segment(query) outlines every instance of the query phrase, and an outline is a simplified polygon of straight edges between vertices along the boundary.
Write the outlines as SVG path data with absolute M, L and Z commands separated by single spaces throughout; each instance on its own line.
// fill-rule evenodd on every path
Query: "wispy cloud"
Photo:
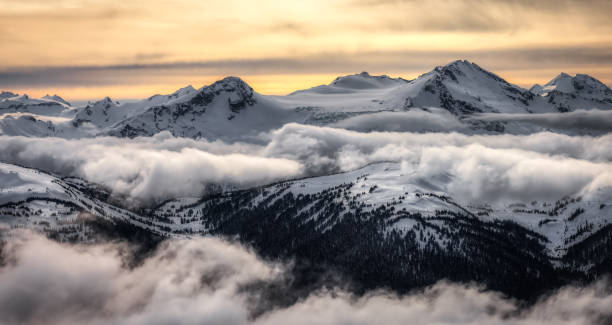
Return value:
M 328 52 L 310 55 L 261 58 L 228 59 L 201 61 L 120 64 L 116 65 L 62 66 L 47 66 L 0 69 L 0 87 L 6 88 L 58 86 L 90 86 L 147 83 L 147 76 L 155 76 L 157 81 L 176 75 L 208 76 L 231 75 L 267 75 L 274 74 L 295 75 L 317 73 L 335 73 L 346 73 L 365 70 L 376 71 L 406 71 L 418 74 L 426 72 L 437 65 L 442 65 L 458 58 L 468 58 L 493 71 L 500 69 L 505 71 L 512 70 L 528 71 L 532 69 L 555 69 L 574 70 L 587 67 L 611 66 L 611 71 L 594 76 L 601 78 L 604 82 L 612 80 L 612 47 L 604 45 L 588 47 L 541 47 L 519 48 L 504 50 L 475 50 L 470 52 L 446 50 L 370 51 L 356 52 Z M 164 59 L 168 54 L 163 52 L 141 52 L 128 61 L 136 62 Z
M 612 111 L 598 110 L 581 110 L 562 114 L 556 113 L 532 114 L 478 114 L 474 116 L 474 119 L 489 121 L 516 122 L 525 122 L 541 126 L 547 128 L 574 131 L 583 131 L 602 132 L 606 133 L 612 131 Z

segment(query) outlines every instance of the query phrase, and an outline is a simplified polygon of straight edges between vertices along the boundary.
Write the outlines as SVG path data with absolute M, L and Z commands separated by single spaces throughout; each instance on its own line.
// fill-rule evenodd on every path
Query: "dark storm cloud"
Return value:
M 416 71 L 424 73 L 435 66 L 447 63 L 458 58 L 467 58 L 494 72 L 498 69 L 517 69 L 521 70 L 555 68 L 571 69 L 577 67 L 612 67 L 612 46 L 607 45 L 592 47 L 520 48 L 508 50 L 483 50 L 467 52 L 442 50 L 438 51 L 375 51 L 351 53 L 322 53 L 310 56 L 253 59 L 139 64 L 126 64 L 99 66 L 73 66 L 14 68 L 6 68 L 0 71 L 0 88 L 21 87 L 90 86 L 132 84 L 145 84 L 150 76 L 163 80 L 164 76 L 189 75 L 199 76 L 208 75 L 243 75 L 330 73 L 335 71 L 339 73 L 368 70 L 381 71 Z M 151 60 L 164 57 L 164 53 L 145 53 L 138 55 Z M 612 76 L 603 76 L 611 79 Z

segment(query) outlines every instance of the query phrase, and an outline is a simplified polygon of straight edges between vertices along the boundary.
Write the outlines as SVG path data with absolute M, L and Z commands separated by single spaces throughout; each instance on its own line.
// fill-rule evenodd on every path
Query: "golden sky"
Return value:
M 141 98 L 157 93 L 167 93 L 189 84 L 199 87 L 228 75 L 239 75 L 261 93 L 280 94 L 329 82 L 338 75 L 368 71 L 372 73 L 411 78 L 456 59 L 468 59 L 514 83 L 527 87 L 537 82 L 544 83 L 562 71 L 569 73 L 587 73 L 610 85 L 612 76 L 612 0 L 539 0 L 441 0 L 437 1 L 395 0 L 312 0 L 308 1 L 228 0 L 0 0 L 0 89 L 25 92 L 35 96 L 56 93 L 72 100 L 93 99 L 108 95 L 114 98 Z

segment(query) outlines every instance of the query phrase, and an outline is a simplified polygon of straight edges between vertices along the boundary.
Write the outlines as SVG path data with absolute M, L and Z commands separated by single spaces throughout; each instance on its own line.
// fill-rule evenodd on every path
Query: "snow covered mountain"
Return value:
M 0 99 L 4 99 L 13 97 L 17 97 L 19 95 L 8 91 L 3 91 L 1 92 L 0 93 Z
M 8 92 L 2 92 L 0 95 L 0 114 L 4 115 L 8 113 L 28 113 L 49 116 L 65 116 L 71 114 L 72 107 L 66 102 L 58 96 L 55 98 L 47 96 L 39 99 L 30 98 L 27 94 L 19 95 Z
M 119 103 L 112 101 L 108 96 L 97 102 L 90 103 L 80 110 L 73 119 L 73 123 L 76 127 L 83 123 L 88 122 L 96 125 L 102 127 L 108 126 L 125 117 L 125 110 L 119 109 Z
M 612 269 L 612 189 L 609 185 L 610 156 L 605 145 L 612 130 L 612 98 L 610 88 L 589 76 L 562 74 L 545 85 L 524 90 L 468 61 L 456 61 L 409 80 L 363 73 L 336 78 L 333 82 L 283 96 L 260 95 L 239 77 L 228 77 L 198 89 L 188 86 L 166 95 L 155 95 L 137 102 L 119 103 L 107 97 L 76 108 L 57 95 L 36 99 L 7 92 L 0 93 L 0 132 L 6 161 L 66 173 L 57 175 L 0 161 L 0 243 L 23 228 L 32 229 L 60 241 L 93 242 L 102 237 L 132 238 L 136 232 L 146 238 L 221 236 L 237 240 L 271 261 L 291 260 L 299 279 L 307 282 L 339 274 L 359 291 L 384 288 L 401 294 L 443 280 L 478 283 L 513 297 L 528 299 L 574 281 L 589 281 Z M 191 186 L 159 196 L 137 196 L 156 188 L 174 188 L 185 180 Z M 550 170 L 549 182 L 533 191 L 538 198 L 524 192 L 540 183 L 532 176 Z M 268 166 L 261 173 L 271 173 L 264 181 L 245 181 L 259 164 Z M 100 136 L 144 137 L 137 140 L 108 138 L 68 140 L 36 137 L 93 138 Z M 490 143 L 464 153 L 454 145 Z M 534 136 L 489 135 L 503 132 L 527 134 L 548 131 Z M 102 182 L 112 190 L 71 175 L 79 175 Z M 504 148 L 475 157 L 488 146 Z M 291 167 L 289 173 L 275 173 L 282 163 Z M 404 157 L 427 170 L 418 173 Z M 169 137 L 205 138 L 213 141 L 195 141 Z M 261 186 L 250 186 L 280 179 L 284 181 Z M 422 159 L 425 145 L 430 158 Z M 287 180 L 298 175 L 317 176 Z M 527 156 L 529 163 L 515 166 Z M 420 138 L 412 132 L 429 132 Z M 523 147 L 513 142 L 528 141 Z M 584 177 L 583 172 L 601 178 Z M 365 134 L 370 131 L 395 132 Z
M 462 115 L 480 112 L 520 113 L 530 112 L 529 105 L 534 96 L 529 92 L 517 86 L 510 84 L 498 76 L 483 69 L 474 63 L 463 60 L 459 60 L 444 66 L 438 67 L 394 91 L 391 95 L 405 99 L 404 107 L 441 107 L 456 115 Z
M 39 99 L 34 99 L 25 94 L 19 95 L 9 92 L 2 92 L 0 95 L 0 134 L 28 136 L 67 136 L 68 132 L 64 132 L 71 117 L 75 114 L 77 110 L 69 105 L 70 104 L 57 95 L 44 97 Z
M 594 199 L 564 198 L 554 202 L 537 202 L 499 206 L 467 206 L 436 190 L 435 179 L 427 183 L 405 178 L 398 163 L 376 163 L 351 172 L 278 183 L 250 189 L 204 196 L 200 198 L 184 198 L 168 201 L 157 207 L 133 212 L 113 205 L 108 192 L 95 185 L 76 178 L 60 178 L 36 170 L 0 163 L 0 214 L 3 236 L 11 236 L 13 229 L 26 227 L 36 229 L 63 240 L 89 241 L 95 238 L 91 224 L 97 217 L 112 222 L 127 223 L 138 229 L 165 236 L 221 235 L 234 236 L 256 248 L 263 256 L 313 259 L 346 273 L 365 286 L 379 287 L 384 286 L 404 290 L 429 284 L 443 278 L 459 281 L 482 281 L 492 288 L 520 297 L 554 286 L 571 274 L 573 280 L 597 270 L 609 254 L 607 248 L 612 242 L 612 202 Z
M 329 84 L 295 92 L 287 96 L 267 96 L 255 93 L 250 86 L 239 79 L 230 77 L 198 90 L 202 97 L 211 99 L 203 102 L 192 101 L 193 93 L 176 101 L 151 107 L 145 113 L 139 114 L 112 127 L 108 134 L 119 136 L 151 135 L 163 130 L 168 130 L 176 136 L 234 139 L 267 131 L 289 122 L 322 125 L 329 125 L 356 116 L 386 112 L 402 112 L 432 108 L 441 108 L 461 119 L 480 113 L 530 114 L 565 111 L 555 102 L 514 85 L 468 61 L 456 61 L 444 66 L 438 67 L 414 80 L 395 79 L 387 76 L 372 76 L 365 72 L 337 78 Z M 587 97 L 577 94 L 571 104 L 578 108 L 593 108 L 608 109 L 612 108 L 605 100 L 595 100 L 596 96 Z M 469 120 L 464 128 L 483 132 L 505 131 L 504 124 Z M 508 128 L 531 131 L 538 131 L 537 127 L 519 128 Z M 253 107 L 242 111 L 236 107 Z
M 366 72 L 362 72 L 358 74 L 338 77 L 328 85 L 322 85 L 304 90 L 299 90 L 290 94 L 291 95 L 302 93 L 331 94 L 348 94 L 356 92 L 356 91 L 365 90 L 388 88 L 394 87 L 408 82 L 409 81 L 402 78 L 391 78 L 385 75 L 377 76 L 373 76 Z
M 571 111 L 577 108 L 582 108 L 589 109 L 593 108 L 610 109 L 612 106 L 612 90 L 604 84 L 592 77 L 585 74 L 578 74 L 573 77 L 565 73 L 561 73 L 543 86 L 536 84 L 531 88 L 531 92 L 543 98 L 561 112 Z
M 63 178 L 33 169 L 25 168 L 10 164 L 0 163 L 0 235 L 5 236 L 11 236 L 11 230 L 25 228 L 40 231 L 60 240 L 74 240 L 86 243 L 96 237 L 92 229 L 84 226 L 84 221 L 94 218 L 100 218 L 112 221 L 123 221 L 147 229 L 146 225 L 138 221 L 139 217 L 131 212 L 104 202 L 110 194 L 100 187 L 77 178 L 69 177 Z
M 142 112 L 117 123 L 104 132 L 108 134 L 123 137 L 150 136 L 166 129 L 176 136 L 198 138 L 196 137 L 231 139 L 237 139 L 247 135 L 255 136 L 257 133 L 271 130 L 293 121 L 302 114 L 283 107 L 271 98 L 257 93 L 247 84 L 239 78 L 233 77 L 227 77 L 208 86 L 203 87 L 197 91 L 190 89 L 182 95 L 163 103 L 156 103 Z
M 350 124 L 343 121 L 366 116 L 381 120 L 389 119 L 389 112 L 401 120 L 410 120 L 405 125 L 417 125 L 420 121 L 410 122 L 414 117 L 441 120 L 452 126 L 416 128 L 416 132 L 429 131 L 481 133 L 531 133 L 550 129 L 550 127 L 526 123 L 523 117 L 513 122 L 507 118 L 496 120 L 491 114 L 509 115 L 557 113 L 579 110 L 612 110 L 612 92 L 607 86 L 593 78 L 585 75 L 570 76 L 562 74 L 543 86 L 536 85 L 529 91 L 512 84 L 472 62 L 458 60 L 437 68 L 412 80 L 371 75 L 365 72 L 358 74 L 339 77 L 329 84 L 298 91 L 286 96 L 270 96 L 257 93 L 240 78 L 229 77 L 198 89 L 188 86 L 168 95 L 155 95 L 137 102 L 120 104 L 106 98 L 79 108 L 72 108 L 57 95 L 36 100 L 6 92 L 0 98 L 1 130 L 3 134 L 39 136 L 80 137 L 107 135 L 122 137 L 149 136 L 166 130 L 179 137 L 218 139 L 229 141 L 255 140 L 261 132 L 268 132 L 290 122 L 307 124 L 340 126 Z M 387 130 L 384 123 L 373 128 L 379 131 L 398 131 L 395 123 Z M 51 120 L 49 116 L 71 119 L 70 124 L 64 120 Z M 31 118 L 19 119 L 21 114 L 29 114 Z M 479 119 L 480 114 L 489 114 L 485 119 Z

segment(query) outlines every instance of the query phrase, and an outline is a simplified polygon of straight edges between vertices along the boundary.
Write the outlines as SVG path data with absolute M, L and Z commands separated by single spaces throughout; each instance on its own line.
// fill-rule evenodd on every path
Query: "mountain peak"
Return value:
M 167 102 L 170 100 L 172 100 L 191 94 L 196 92 L 197 91 L 192 85 L 188 85 L 177 90 L 170 94 L 166 95 L 157 94 L 152 96 L 147 99 L 147 101 L 152 102 L 155 104 Z
M 466 76 L 472 78 L 477 78 L 477 75 L 485 76 L 489 79 L 508 84 L 505 80 L 493 73 L 481 67 L 475 63 L 471 62 L 467 60 L 456 60 L 451 62 L 444 66 L 438 66 L 432 71 L 440 74 L 444 77 L 449 78 L 457 83 L 458 79 L 458 76 Z
M 174 93 L 181 93 L 194 91 L 196 90 L 192 85 L 188 85 L 188 86 L 181 88 Z
M 243 80 L 239 77 L 233 76 L 229 76 L 217 81 L 209 86 L 221 85 L 242 86 L 246 86 L 250 88 L 250 86 Z
M 13 99 L 17 100 L 21 100 L 26 101 L 30 99 L 30 97 L 26 94 L 21 94 L 23 95 L 19 95 L 15 98 Z
M 0 99 L 10 98 L 18 96 L 18 94 L 13 93 L 9 91 L 4 91 L 0 92 Z
M 562 72 L 554 79 L 561 79 L 572 78 L 572 76 L 564 72 Z
M 170 99 L 178 98 L 191 94 L 195 93 L 197 90 L 191 85 L 189 85 L 184 87 L 177 90 L 171 94 L 164 96 Z M 149 99 L 156 97 L 154 96 Z M 155 96 L 159 96 L 161 95 L 157 95 Z
M 216 98 L 223 93 L 228 94 L 228 104 L 233 111 L 236 111 L 248 106 L 255 104 L 254 90 L 244 81 L 240 77 L 229 76 L 217 81 L 210 85 L 200 88 L 190 100 L 190 103 L 196 105 L 205 106 L 211 103 Z
M 55 101 L 69 106 L 71 105 L 61 97 L 59 95 L 55 94 L 52 96 L 48 94 L 41 98 L 43 99 Z
M 367 89 L 384 88 L 406 82 L 406 80 L 399 78 L 392 78 L 386 75 L 372 75 L 365 71 L 358 74 L 337 77 L 329 86 L 333 86 L 341 88 L 350 89 Z
M 90 101 L 87 107 L 100 107 L 109 108 L 112 106 L 118 106 L 118 103 L 113 101 L 110 97 L 107 96 L 102 99 L 94 102 Z
M 76 127 L 80 125 L 84 122 L 92 122 L 96 125 L 105 125 L 111 122 L 112 111 L 116 111 L 114 108 L 118 107 L 118 102 L 113 102 L 111 98 L 107 96 L 100 100 L 95 102 L 91 102 L 86 106 L 78 111 L 78 112 L 73 119 L 73 125 Z
M 595 78 L 585 74 L 576 74 L 574 77 L 566 73 L 562 72 L 542 87 L 538 92 L 533 92 L 539 95 L 546 95 L 551 92 L 556 91 L 554 92 L 576 95 L 580 95 L 591 98 L 612 99 L 612 90 L 607 86 Z
M 446 66 L 468 66 L 475 65 L 475 64 L 465 59 L 460 59 L 453 61 L 447 64 Z
M 464 71 L 468 70 L 469 69 L 476 69 L 486 71 L 479 66 L 477 64 L 464 59 L 460 59 L 451 62 L 443 66 L 439 66 L 435 68 L 440 70 L 447 69 L 458 69 Z
M 544 87 L 539 84 L 534 84 L 529 90 L 530 92 L 534 94 L 539 95 L 544 91 Z

